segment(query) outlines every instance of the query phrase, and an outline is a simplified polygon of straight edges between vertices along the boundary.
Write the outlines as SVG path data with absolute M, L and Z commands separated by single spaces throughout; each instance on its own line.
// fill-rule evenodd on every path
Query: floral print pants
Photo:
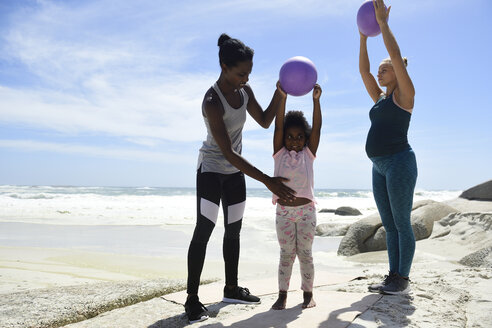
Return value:
M 289 287 L 293 264 L 297 255 L 300 263 L 300 268 L 302 283 L 300 288 L 304 291 L 311 292 L 313 287 L 314 273 L 314 267 L 312 253 L 312 246 L 314 238 L 316 226 L 316 210 L 313 202 L 308 204 L 300 206 L 292 207 L 277 204 L 276 213 L 276 226 L 277 236 L 280 247 L 280 257 L 278 275 L 279 290 L 288 291 Z

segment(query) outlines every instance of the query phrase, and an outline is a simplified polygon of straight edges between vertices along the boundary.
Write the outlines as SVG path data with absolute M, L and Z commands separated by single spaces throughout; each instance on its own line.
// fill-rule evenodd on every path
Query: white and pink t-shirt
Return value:
M 301 197 L 309 199 L 315 202 L 314 191 L 314 181 L 313 164 L 315 157 L 306 145 L 300 152 L 293 151 L 289 151 L 284 147 L 273 155 L 275 168 L 274 169 L 274 177 L 284 177 L 290 180 L 284 184 L 296 191 L 296 197 Z M 279 197 L 277 195 L 273 194 L 272 201 L 275 205 Z

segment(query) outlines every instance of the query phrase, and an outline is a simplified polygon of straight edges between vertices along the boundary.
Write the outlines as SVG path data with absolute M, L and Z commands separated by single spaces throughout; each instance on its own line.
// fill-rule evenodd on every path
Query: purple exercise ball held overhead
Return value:
M 374 5 L 372 0 L 368 0 L 363 3 L 360 7 L 357 14 L 357 24 L 360 32 L 366 36 L 371 37 L 379 35 L 381 32 L 379 25 L 376 19 L 375 10 Z
M 294 96 L 303 96 L 313 89 L 317 80 L 317 71 L 313 62 L 307 58 L 302 56 L 298 56 L 288 59 L 282 66 L 279 73 L 279 79 L 281 87 L 287 94 Z

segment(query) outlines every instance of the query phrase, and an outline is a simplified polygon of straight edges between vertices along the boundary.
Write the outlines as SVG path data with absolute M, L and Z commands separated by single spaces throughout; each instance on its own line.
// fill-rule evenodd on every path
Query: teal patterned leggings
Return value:
M 415 239 L 411 224 L 411 213 L 413 201 L 413 196 L 418 173 L 416 159 L 414 152 L 410 149 L 391 155 L 370 158 L 373 163 L 373 193 L 382 222 L 385 229 L 390 272 L 399 274 L 404 277 L 408 277 L 411 267 L 415 250 Z

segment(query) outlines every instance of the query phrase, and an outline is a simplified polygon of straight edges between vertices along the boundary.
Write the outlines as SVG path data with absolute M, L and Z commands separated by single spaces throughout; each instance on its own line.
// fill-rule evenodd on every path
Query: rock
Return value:
M 355 216 L 362 215 L 362 213 L 357 209 L 351 207 L 345 206 L 336 208 L 335 215 L 346 216 Z
M 491 201 L 492 201 L 492 180 L 483 183 L 466 190 L 458 197 L 464 198 L 470 200 Z
M 337 224 L 325 223 L 326 224 L 321 224 L 317 225 L 316 230 L 316 235 L 319 236 L 325 237 L 326 236 L 344 236 L 348 230 L 350 226 L 351 225 L 341 225 Z
M 335 213 L 336 210 L 334 209 L 322 209 L 318 212 L 321 213 Z
M 462 258 L 459 262 L 461 264 L 472 267 L 480 267 L 491 268 L 492 270 L 492 246 L 488 247 L 486 247 L 481 249 Z
M 414 203 L 412 207 L 412 211 L 413 211 L 419 208 L 430 204 L 434 204 L 437 203 L 436 201 L 428 199 L 429 200 L 422 200 L 415 202 Z
M 88 319 L 109 311 L 152 299 L 170 293 L 186 289 L 186 281 L 179 280 L 155 279 L 153 280 L 141 280 L 104 283 L 99 283 L 41 289 L 36 289 L 15 293 L 3 294 L 0 303 L 0 327 L 36 327 L 40 328 L 59 327 Z
M 361 251 L 362 252 L 378 251 L 387 249 L 386 244 L 386 232 L 383 226 L 381 225 L 375 232 L 375 233 L 367 238 L 364 242 Z
M 364 244 L 367 238 L 374 234 L 377 229 L 382 226 L 379 214 L 373 214 L 356 222 L 350 226 L 347 232 L 340 243 L 337 253 L 338 255 L 349 256 L 357 254 L 363 252 L 367 252 L 366 248 Z
M 458 197 L 450 200 L 447 200 L 442 202 L 454 208 L 463 213 L 468 212 L 481 212 L 483 213 L 488 212 L 492 212 L 492 201 L 488 201 L 470 200 L 463 198 Z
M 381 222 L 380 215 L 376 213 L 351 225 L 341 242 L 337 253 L 340 255 L 349 256 L 365 252 L 384 250 L 386 249 L 386 234 Z M 457 212 L 455 209 L 445 204 L 429 200 L 425 200 L 414 203 L 411 215 L 411 221 L 415 236 L 417 240 L 428 238 L 432 233 L 434 222 L 446 216 L 451 213 Z
M 434 222 L 439 220 L 451 213 L 457 212 L 457 210 L 450 206 L 439 202 L 434 202 L 436 203 L 431 203 L 413 210 L 411 214 L 411 220 L 412 226 L 416 240 L 419 240 L 427 238 L 430 236 L 433 230 Z
M 441 239 L 439 244 L 446 245 L 450 245 L 450 258 L 457 254 L 453 259 L 463 265 L 474 267 L 479 267 L 492 269 L 492 213 L 472 212 L 464 213 L 452 213 L 435 223 L 434 230 L 430 238 L 433 239 Z
M 492 230 L 492 213 L 471 212 L 466 213 L 454 213 L 450 214 L 437 222 L 437 226 L 436 231 L 440 227 L 447 230 L 451 227 L 455 227 L 461 224 L 466 226 L 459 231 L 460 236 L 466 234 L 469 229 L 467 226 L 473 226 L 481 232 L 488 232 Z

